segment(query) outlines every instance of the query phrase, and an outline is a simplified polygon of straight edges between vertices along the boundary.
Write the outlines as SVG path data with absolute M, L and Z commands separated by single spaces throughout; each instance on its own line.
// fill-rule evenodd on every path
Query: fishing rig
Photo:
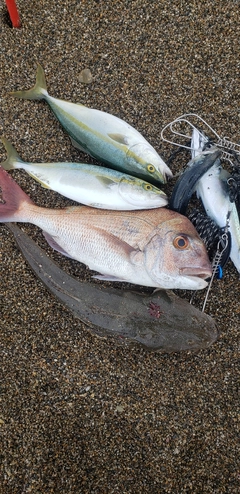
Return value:
M 161 136 L 162 140 L 173 145 L 178 147 L 178 151 L 174 152 L 168 161 L 168 163 L 183 149 L 190 151 L 194 151 L 194 149 L 191 145 L 192 133 L 195 128 L 200 135 L 204 150 L 213 146 L 217 147 L 221 152 L 221 158 L 229 162 L 232 168 L 231 175 L 228 181 L 230 200 L 237 203 L 238 209 L 240 209 L 240 145 L 232 141 L 226 136 L 222 137 L 201 117 L 194 113 L 187 113 L 178 117 L 164 127 L 161 132 Z M 168 138 L 164 136 L 168 131 L 172 137 Z M 207 129 L 207 135 L 203 130 L 204 126 Z M 179 139 L 174 139 L 175 135 Z
M 234 169 L 235 167 L 233 157 L 240 159 L 240 145 L 232 141 L 227 137 L 222 137 L 200 116 L 194 113 L 187 113 L 178 117 L 163 128 L 161 132 L 161 136 L 162 140 L 178 147 L 179 148 L 184 148 L 190 150 L 195 150 L 185 142 L 191 140 L 192 136 L 182 131 L 181 128 L 191 130 L 197 129 L 204 143 L 205 140 L 206 145 L 214 145 L 222 151 L 222 158 L 230 162 Z M 177 141 L 172 138 L 172 141 L 164 136 L 168 129 L 173 136 L 184 139 L 184 143 Z M 201 126 L 205 126 L 207 130 L 207 135 L 201 130 Z M 191 119 L 197 122 L 196 126 L 191 120 Z M 239 161 L 237 166 L 240 166 L 240 161 Z
M 231 240 L 231 236 L 229 237 L 228 227 L 227 223 L 225 230 L 221 236 L 217 245 L 217 247 L 215 255 L 212 262 L 212 274 L 207 290 L 203 304 L 202 311 L 203 312 L 204 312 L 208 297 L 212 284 L 213 281 L 216 275 L 219 278 L 223 277 L 216 274 L 218 273 L 222 274 L 221 273 L 225 255 L 228 251 L 228 242 L 230 237 Z
M 194 129 L 198 131 L 199 137 L 199 149 L 204 154 L 209 149 L 214 147 L 220 151 L 221 158 L 229 162 L 232 168 L 230 177 L 227 181 L 228 191 L 230 202 L 235 202 L 238 210 L 240 210 L 240 145 L 230 140 L 226 137 L 221 137 L 205 120 L 195 113 L 188 113 L 180 116 L 168 124 L 162 129 L 161 138 L 166 142 L 170 143 L 178 148 L 170 157 L 167 164 L 180 152 L 185 149 L 191 152 L 196 151 L 196 148 L 192 146 L 192 137 Z M 194 208 L 188 215 L 188 217 L 195 227 L 206 246 L 212 265 L 212 274 L 203 304 L 202 311 L 204 311 L 214 278 L 221 279 L 223 276 L 223 269 L 229 258 L 231 250 L 231 235 L 229 231 L 229 223 L 230 211 L 226 218 L 226 224 L 224 228 L 219 228 L 215 222 L 205 214 Z M 187 187 L 181 189 L 181 176 L 174 188 L 170 202 L 169 207 L 185 215 L 191 195 Z M 205 166 L 196 178 L 196 182 L 206 171 L 206 159 Z M 207 135 L 199 127 L 204 126 L 207 130 Z M 169 139 L 164 136 L 167 132 L 172 134 Z M 208 166 L 211 167 L 211 159 Z M 193 295 L 190 302 L 192 302 Z
M 228 231 L 228 227 L 229 217 L 226 221 L 226 225 L 224 228 L 220 228 L 215 222 L 205 214 L 196 209 L 194 209 L 189 213 L 188 217 L 195 227 L 197 231 L 204 243 L 208 252 L 209 257 L 212 263 L 216 268 L 214 272 L 214 277 L 221 279 L 223 275 L 223 269 L 229 258 L 229 253 L 231 249 L 231 236 Z M 217 259 L 218 261 L 217 267 L 216 264 Z

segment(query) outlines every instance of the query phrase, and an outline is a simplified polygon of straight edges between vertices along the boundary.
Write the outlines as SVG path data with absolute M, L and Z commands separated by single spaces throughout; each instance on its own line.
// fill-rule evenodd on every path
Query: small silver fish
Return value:
M 211 277 L 212 270 L 205 247 L 191 222 L 185 217 L 173 211 L 163 208 L 148 210 L 127 212 L 100 210 L 85 206 L 71 207 L 63 209 L 49 209 L 36 206 L 4 169 L 0 167 L 0 185 L 2 193 L 2 199 L 0 203 L 0 222 L 24 222 L 33 223 L 43 230 L 46 239 L 53 248 L 64 254 L 85 264 L 91 269 L 103 274 L 98 279 L 117 281 L 123 281 L 151 287 L 189 289 L 201 289 L 207 286 L 207 278 Z
M 222 168 L 219 158 L 215 160 L 213 165 L 201 178 L 198 182 L 195 189 L 198 197 L 200 197 L 206 212 L 210 218 L 214 220 L 219 227 L 225 227 L 227 223 L 227 219 L 229 216 L 229 231 L 231 235 L 231 239 L 232 243 L 230 257 L 236 268 L 240 273 L 240 224 L 236 204 L 230 201 L 227 184 L 230 174 Z M 193 130 L 191 148 L 193 149 L 192 154 L 193 159 L 201 153 L 203 147 L 206 142 L 205 138 L 200 135 L 198 130 L 196 128 Z M 209 151 L 215 152 L 216 148 L 212 147 Z
M 173 176 L 169 168 L 155 150 L 141 134 L 126 122 L 113 115 L 94 109 L 88 108 L 80 104 L 76 104 L 51 97 L 47 91 L 44 72 L 42 67 L 38 64 L 35 86 L 31 89 L 26 91 L 17 91 L 9 93 L 15 97 L 26 99 L 38 100 L 45 99 L 61 124 L 70 136 L 74 145 L 90 155 L 116 169 L 130 174 L 151 182 L 154 181 L 166 182 L 166 176 Z
M 166 194 L 154 186 L 136 177 L 131 176 L 118 171 L 99 166 L 80 163 L 28 163 L 23 161 L 18 154 L 15 149 L 5 137 L 1 139 L 7 151 L 7 160 L 0 164 L 5 170 L 18 169 L 23 169 L 44 187 L 56 191 L 66 197 L 78 202 L 89 206 L 103 209 L 126 210 L 150 209 L 165 206 L 168 202 Z

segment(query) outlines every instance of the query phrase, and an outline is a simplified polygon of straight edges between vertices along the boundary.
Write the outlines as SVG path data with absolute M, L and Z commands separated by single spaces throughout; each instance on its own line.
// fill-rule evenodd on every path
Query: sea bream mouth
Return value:
M 212 275 L 212 270 L 211 265 L 210 265 L 205 268 L 200 268 L 186 267 L 179 270 L 181 275 L 200 278 L 207 281 L 210 280 L 210 279 Z

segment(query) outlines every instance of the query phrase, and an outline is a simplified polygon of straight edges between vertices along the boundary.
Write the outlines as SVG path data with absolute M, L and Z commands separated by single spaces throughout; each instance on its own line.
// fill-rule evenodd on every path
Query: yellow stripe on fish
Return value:
M 16 168 L 25 170 L 31 177 L 40 182 L 43 187 L 54 190 L 66 197 L 86 205 L 103 209 L 129 210 L 142 209 L 150 209 L 165 206 L 168 202 L 166 194 L 156 187 L 138 178 L 123 173 L 118 171 L 95 165 L 80 163 L 27 163 L 22 160 L 15 149 L 6 138 L 1 138 L 7 152 L 7 160 L 0 165 L 7 170 Z
M 80 104 L 76 104 L 51 97 L 48 93 L 43 68 L 38 64 L 35 86 L 31 90 L 10 92 L 12 96 L 25 99 L 45 99 L 49 105 L 56 117 L 70 136 L 73 142 L 84 151 L 113 168 L 133 175 L 153 183 L 158 182 L 166 183 L 166 176 L 173 176 L 170 169 L 156 151 L 140 133 L 127 123 L 119 118 L 108 113 L 86 107 Z

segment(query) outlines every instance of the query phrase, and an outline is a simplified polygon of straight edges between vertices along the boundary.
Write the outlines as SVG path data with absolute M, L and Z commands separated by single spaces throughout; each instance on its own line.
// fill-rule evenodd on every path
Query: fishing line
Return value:
M 217 246 L 217 250 L 213 260 L 212 263 L 212 268 L 213 270 L 211 278 L 208 287 L 204 301 L 202 309 L 202 312 L 204 312 L 209 294 L 213 281 L 217 273 L 218 272 L 219 272 L 217 277 L 220 279 L 222 278 L 222 270 L 221 261 L 226 250 L 227 250 L 229 242 L 229 222 L 230 212 L 228 212 L 225 230 L 220 239 Z
M 240 157 L 240 145 L 232 141 L 226 136 L 222 137 L 201 117 L 194 113 L 188 113 L 180 116 L 175 119 L 164 127 L 161 132 L 161 136 L 162 140 L 176 146 L 192 150 L 195 148 L 189 147 L 185 144 L 182 144 L 175 140 L 170 140 L 165 137 L 164 133 L 168 130 L 175 136 L 181 137 L 185 139 L 191 139 L 191 135 L 185 134 L 174 128 L 178 124 L 187 124 L 192 130 L 197 129 L 202 139 L 206 144 L 208 143 L 213 144 L 219 148 L 221 148 L 222 154 L 222 158 L 230 162 L 233 167 L 234 165 L 232 158 L 234 153 Z M 208 130 L 216 137 L 216 141 L 214 141 L 205 136 L 187 117 L 192 117 L 204 124 Z
M 225 228 L 219 228 L 215 222 L 208 217 L 197 210 L 193 210 L 188 217 L 192 222 L 207 248 L 209 257 L 211 257 L 211 253 L 213 249 L 213 244 L 216 245 L 216 249 L 215 254 L 212 260 L 212 274 L 204 301 L 202 311 L 204 312 L 207 301 L 212 284 L 215 277 L 218 279 L 222 279 L 223 275 L 223 269 L 229 258 L 231 249 L 231 235 L 229 231 L 229 224 L 230 212 L 228 212 Z M 196 291 L 194 291 L 189 302 L 191 304 L 192 304 Z

